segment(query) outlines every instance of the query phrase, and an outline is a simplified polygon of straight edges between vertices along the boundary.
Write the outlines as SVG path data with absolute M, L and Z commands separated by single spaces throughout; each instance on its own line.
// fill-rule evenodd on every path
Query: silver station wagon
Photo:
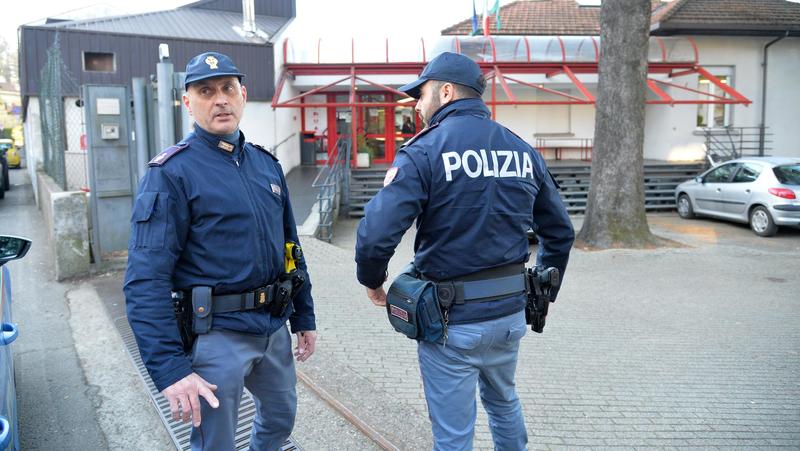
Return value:
M 675 191 L 678 213 L 683 219 L 690 219 L 701 215 L 749 224 L 752 230 L 759 236 L 773 236 L 777 231 L 779 226 L 800 226 L 800 158 L 770 157 L 744 157 L 723 163 L 677 186 Z

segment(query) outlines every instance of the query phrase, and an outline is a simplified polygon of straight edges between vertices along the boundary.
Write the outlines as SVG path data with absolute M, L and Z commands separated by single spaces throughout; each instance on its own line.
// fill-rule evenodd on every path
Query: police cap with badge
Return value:
M 187 63 L 186 70 L 185 87 L 188 91 L 189 84 L 202 80 L 215 77 L 228 76 L 234 76 L 241 80 L 245 75 L 239 71 L 229 56 L 216 52 L 205 52 L 194 57 Z

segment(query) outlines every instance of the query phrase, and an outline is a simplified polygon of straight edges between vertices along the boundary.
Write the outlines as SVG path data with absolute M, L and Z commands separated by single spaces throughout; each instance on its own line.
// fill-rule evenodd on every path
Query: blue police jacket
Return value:
M 220 139 L 197 126 L 184 140 L 155 157 L 140 183 L 133 210 L 128 260 L 124 289 L 128 319 L 136 338 L 142 358 L 158 390 L 164 389 L 192 372 L 191 362 L 183 350 L 171 299 L 171 290 L 190 290 L 195 286 L 211 286 L 215 295 L 246 292 L 274 282 L 284 270 L 284 241 L 299 242 L 284 175 L 278 161 L 264 149 L 245 142 L 243 134 L 235 144 L 220 144 Z M 259 335 L 269 334 L 284 326 L 288 317 L 292 332 L 316 330 L 310 281 L 307 281 L 283 318 L 273 318 L 264 309 L 213 315 L 212 328 Z
M 364 286 L 375 288 L 384 283 L 388 263 L 406 230 L 417 220 L 414 263 L 425 277 L 437 281 L 451 280 L 503 265 L 528 262 L 529 256 L 527 229 L 533 228 L 540 240 L 537 264 L 557 267 L 563 276 L 574 237 L 572 225 L 558 193 L 557 186 L 539 153 L 515 134 L 491 119 L 488 109 L 480 98 L 458 100 L 444 105 L 431 118 L 430 125 L 400 149 L 380 191 L 365 207 L 365 215 L 358 227 L 356 250 L 357 277 Z M 452 306 L 449 317 L 451 323 L 487 320 L 518 312 L 524 308 L 525 296 L 521 295 L 495 301 Z

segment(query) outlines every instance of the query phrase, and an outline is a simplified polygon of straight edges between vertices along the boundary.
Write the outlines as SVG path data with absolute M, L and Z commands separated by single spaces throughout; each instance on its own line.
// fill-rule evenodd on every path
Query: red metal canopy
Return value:
M 437 50 L 448 50 L 466 54 L 476 60 L 491 84 L 491 99 L 486 101 L 495 116 L 497 105 L 590 105 L 596 102 L 595 97 L 578 76 L 598 74 L 599 39 L 595 37 L 519 37 L 504 39 L 499 49 L 494 36 L 486 37 L 442 37 L 449 40 L 450 49 L 439 45 Z M 389 53 L 390 46 L 387 38 L 385 48 L 385 57 L 379 62 L 356 62 L 355 40 L 350 40 L 350 61 L 346 63 L 323 63 L 320 50 L 322 41 L 317 41 L 316 61 L 289 62 L 289 40 L 283 42 L 284 65 L 272 101 L 272 108 L 341 107 L 375 107 L 408 106 L 414 102 L 394 88 L 371 80 L 367 77 L 379 75 L 418 75 L 427 63 L 425 41 L 421 40 L 421 60 L 416 62 L 392 62 Z M 686 104 L 751 104 L 750 100 L 697 64 L 698 57 L 696 44 L 690 37 L 672 38 L 651 37 L 647 86 L 655 97 L 645 101 L 649 104 L 681 105 Z M 297 76 L 341 76 L 333 82 L 310 90 L 286 100 L 280 100 L 287 78 Z M 397 94 L 397 102 L 357 102 L 356 82 L 366 83 L 380 91 Z M 546 87 L 543 83 L 533 83 L 520 79 L 530 75 L 544 75 L 548 80 L 563 73 L 580 95 Z M 349 103 L 305 102 L 309 96 L 326 92 L 341 92 L 345 86 L 349 91 Z M 700 75 L 725 94 L 719 95 L 690 88 L 688 81 L 682 85 L 681 80 L 690 75 Z M 548 100 L 522 100 L 517 98 L 509 82 L 555 96 Z M 665 91 L 665 86 L 679 93 L 692 94 L 700 97 L 690 99 L 676 98 Z M 507 99 L 498 99 L 498 84 Z M 679 53 L 682 49 L 683 54 L 676 58 L 670 56 Z

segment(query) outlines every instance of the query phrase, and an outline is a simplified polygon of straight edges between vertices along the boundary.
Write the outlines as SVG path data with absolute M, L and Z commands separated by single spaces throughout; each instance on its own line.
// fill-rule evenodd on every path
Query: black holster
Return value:
M 299 293 L 307 279 L 304 271 L 299 269 L 288 273 L 284 273 L 280 278 L 279 282 L 274 285 L 274 291 L 272 295 L 272 300 L 269 306 L 269 311 L 272 316 L 278 318 L 284 315 L 289 304 Z
M 196 336 L 193 331 L 193 323 L 192 319 L 193 315 L 192 310 L 187 299 L 185 299 L 183 292 L 172 292 L 172 301 L 178 329 L 182 343 L 184 352 L 188 353 L 191 352 Z
M 548 311 L 549 304 L 554 301 L 555 294 L 560 284 L 560 274 L 557 268 L 551 267 L 547 268 L 535 267 L 526 269 L 526 283 L 527 301 L 525 309 L 526 323 L 531 325 L 532 331 L 539 333 L 543 332 Z

